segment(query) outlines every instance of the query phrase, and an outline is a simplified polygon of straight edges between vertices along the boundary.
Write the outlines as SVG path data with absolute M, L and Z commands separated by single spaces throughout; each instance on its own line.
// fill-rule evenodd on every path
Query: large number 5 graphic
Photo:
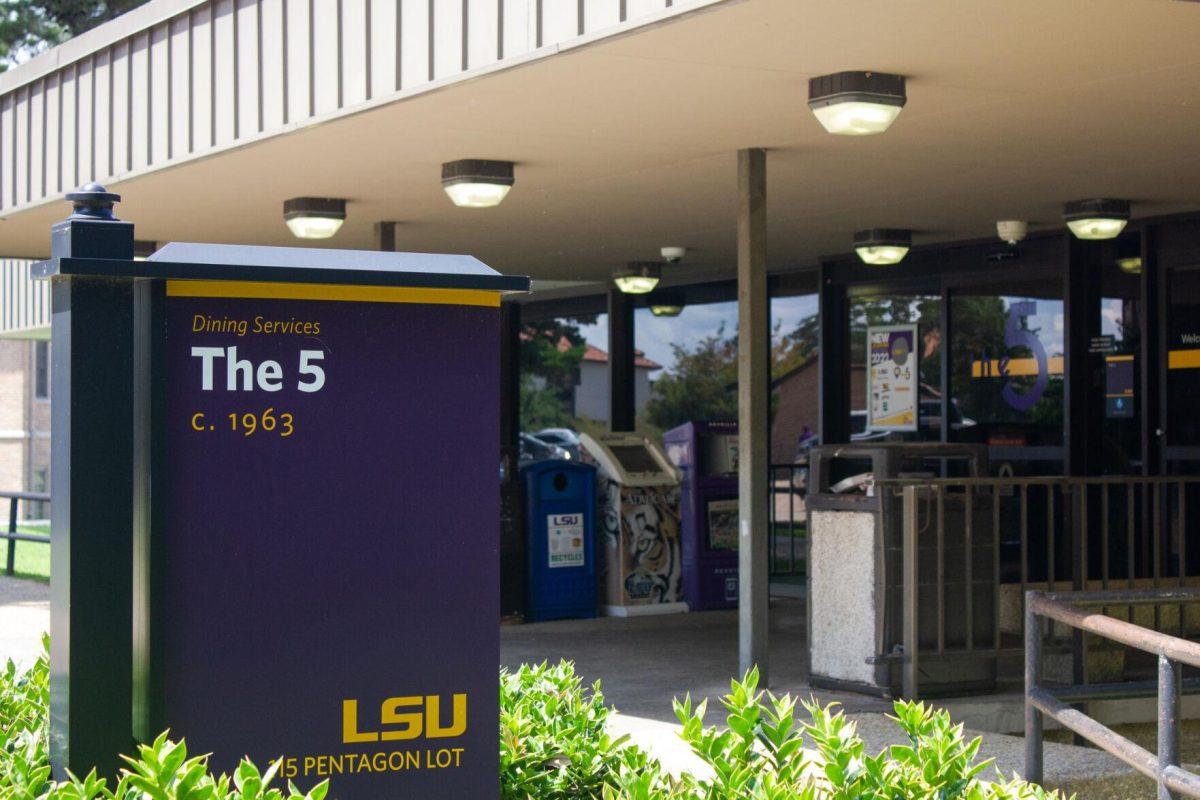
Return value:
M 1020 412 L 1029 412 L 1041 398 L 1048 384 L 1048 361 L 1045 349 L 1034 333 L 1021 325 L 1023 319 L 1036 314 L 1036 302 L 1031 301 L 1016 302 L 1010 306 L 1005 333 L 1005 343 L 1008 348 L 1025 347 L 1031 351 L 1037 362 L 1037 375 L 1033 386 L 1026 392 L 1017 392 L 1011 379 L 1003 388 L 1002 397 L 1009 406 Z M 1008 359 L 1005 359 L 1004 373 L 1007 373 Z

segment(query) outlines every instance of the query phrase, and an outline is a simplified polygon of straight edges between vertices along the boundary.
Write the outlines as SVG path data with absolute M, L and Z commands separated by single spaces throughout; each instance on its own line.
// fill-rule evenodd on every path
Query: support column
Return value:
M 95 767 L 100 775 L 113 779 L 120 765 L 116 754 L 132 752 L 132 648 L 134 371 L 133 282 L 103 278 L 59 277 L 52 283 L 52 423 L 54 435 L 51 469 L 52 527 L 50 729 L 51 762 L 55 777 L 64 778 L 68 769 L 81 776 Z M 52 228 L 52 257 L 133 259 L 134 225 L 114 218 L 111 207 L 119 197 L 94 184 L 68 196 L 76 205 L 71 217 Z
M 738 217 L 737 221 L 739 472 L 739 669 L 742 673 L 757 665 L 762 685 L 768 685 L 768 579 L 769 423 L 768 419 L 769 367 L 769 306 L 766 273 L 766 151 L 758 147 L 738 151 Z
M 1066 273 L 1064 283 L 1064 326 L 1065 338 L 1064 383 L 1064 467 L 1066 476 L 1081 476 L 1095 473 L 1100 462 L 1103 418 L 1101 402 L 1104 388 L 1101 361 L 1088 352 L 1092 338 L 1100 335 L 1101 327 L 1100 304 L 1102 260 L 1106 247 L 1101 243 L 1080 240 L 1067 232 Z
M 392 252 L 396 251 L 396 227 L 397 223 L 392 221 L 382 221 L 376 223 L 374 228 L 376 249 L 380 251 Z
M 1142 268 L 1139 315 L 1140 331 L 1140 408 L 1142 455 L 1142 470 L 1144 475 L 1163 474 L 1162 449 L 1164 443 L 1165 409 L 1163 402 L 1166 377 L 1162 356 L 1162 323 L 1166 305 L 1165 280 L 1157 261 L 1158 226 L 1148 225 L 1141 232 L 1141 250 Z
M 500 458 L 504 476 L 501 486 L 501 520 L 500 543 L 501 578 L 501 617 L 522 615 L 525 610 L 525 593 L 526 583 L 525 564 L 526 548 L 523 519 L 523 494 L 518 470 L 520 418 L 520 353 L 521 309 L 517 303 L 503 302 L 500 313 L 501 338 L 500 353 Z
M 819 411 L 818 434 L 821 444 L 842 443 L 849 441 L 850 392 L 849 303 L 845 285 L 835 281 L 832 264 L 822 263 L 819 273 L 819 341 L 818 345 L 819 371 Z
M 610 406 L 609 429 L 614 432 L 635 430 L 636 420 L 635 373 L 633 301 L 631 297 L 617 289 L 615 285 L 610 285 L 608 297 L 608 347 L 610 390 Z

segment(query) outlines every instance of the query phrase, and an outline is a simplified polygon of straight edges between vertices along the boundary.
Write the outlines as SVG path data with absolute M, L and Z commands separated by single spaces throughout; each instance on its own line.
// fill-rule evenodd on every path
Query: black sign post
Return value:
M 94 766 L 103 774 L 116 774 L 120 753 L 129 753 L 133 744 L 130 719 L 132 688 L 132 533 L 133 321 L 133 281 L 82 275 L 64 277 L 52 283 L 52 376 L 51 561 L 51 758 L 59 778 L 68 767 L 81 776 Z M 114 219 L 112 208 L 117 197 L 92 184 L 66 197 L 75 204 L 73 215 L 52 227 L 52 263 L 64 259 L 133 259 L 134 225 Z

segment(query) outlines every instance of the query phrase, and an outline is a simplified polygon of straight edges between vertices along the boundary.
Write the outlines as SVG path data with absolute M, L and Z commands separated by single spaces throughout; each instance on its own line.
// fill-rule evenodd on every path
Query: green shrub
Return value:
M 712 770 L 713 778 L 669 784 L 656 774 L 622 772 L 606 795 L 607 800 L 895 800 L 902 798 L 935 798 L 939 800 L 1045 800 L 1059 796 L 1021 781 L 987 783 L 977 778 L 992 762 L 975 762 L 981 740 L 964 741 L 962 726 L 952 725 L 948 714 L 918 703 L 896 702 L 894 720 L 906 734 L 909 743 L 888 748 L 875 756 L 868 756 L 852 722 L 831 706 L 803 704 L 810 721 L 800 722 L 795 700 L 758 691 L 757 670 L 732 683 L 730 694 L 721 699 L 726 712 L 725 729 L 703 726 L 707 701 L 694 708 L 690 698 L 675 702 L 675 711 L 683 727 L 681 736 Z M 812 751 L 803 748 L 805 734 L 812 741 Z
M 640 749 L 629 744 L 626 737 L 611 737 L 607 730 L 609 712 L 598 682 L 587 691 L 569 662 L 556 664 L 524 665 L 514 672 L 502 670 L 500 677 L 500 751 L 501 797 L 505 800 L 587 800 L 601 797 L 604 787 L 612 783 L 623 770 L 629 773 L 657 770 L 657 765 Z
M 21 671 L 9 659 L 0 674 L 0 800 L 324 800 L 329 785 L 324 781 L 305 794 L 289 783 L 285 789 L 272 786 L 278 762 L 263 772 L 248 759 L 241 761 L 233 776 L 209 774 L 206 756 L 188 757 L 185 741 L 171 742 L 165 732 L 151 744 L 139 746 L 137 758 L 128 758 L 114 788 L 93 771 L 81 779 L 73 775 L 63 782 L 52 781 L 48 755 L 49 677 L 48 656 L 44 653 L 29 670 Z M 43 640 L 48 651 L 48 639 Z
M 803 721 L 793 698 L 758 691 L 758 672 L 752 671 L 721 700 L 726 713 L 724 728 L 704 726 L 707 702 L 694 706 L 689 698 L 674 703 L 684 739 L 711 770 L 711 777 L 671 776 L 646 752 L 607 731 L 608 711 L 598 683 L 586 689 L 569 662 L 524 667 L 500 675 L 500 789 L 504 800 L 892 800 L 923 798 L 942 800 L 1047 800 L 1058 796 L 1020 781 L 989 783 L 978 779 L 990 762 L 976 762 L 980 740 L 964 741 L 962 727 L 951 724 L 948 714 L 916 703 L 896 703 L 894 719 L 906 735 L 907 743 L 868 757 L 851 721 L 831 707 L 802 703 Z M 129 759 L 113 787 L 93 773 L 59 782 L 51 780 L 48 753 L 48 660 L 44 654 L 30 669 L 21 672 L 10 660 L 0 672 L 0 800 L 325 800 L 329 783 L 323 782 L 305 794 L 292 785 L 274 787 L 278 763 L 264 772 L 245 759 L 231 776 L 210 774 L 206 756 L 188 757 L 185 741 L 173 742 L 164 734 Z

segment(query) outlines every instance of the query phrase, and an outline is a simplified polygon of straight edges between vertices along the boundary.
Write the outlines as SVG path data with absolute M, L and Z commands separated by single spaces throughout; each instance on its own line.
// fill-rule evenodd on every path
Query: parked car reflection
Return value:
M 564 448 L 545 441 L 528 433 L 519 433 L 519 446 L 518 467 L 537 461 L 553 459 L 572 460 L 572 454 Z
M 534 436 L 543 442 L 559 446 L 569 453 L 571 459 L 576 460 L 580 459 L 580 438 L 576 431 L 566 428 L 547 428 L 536 432 Z

